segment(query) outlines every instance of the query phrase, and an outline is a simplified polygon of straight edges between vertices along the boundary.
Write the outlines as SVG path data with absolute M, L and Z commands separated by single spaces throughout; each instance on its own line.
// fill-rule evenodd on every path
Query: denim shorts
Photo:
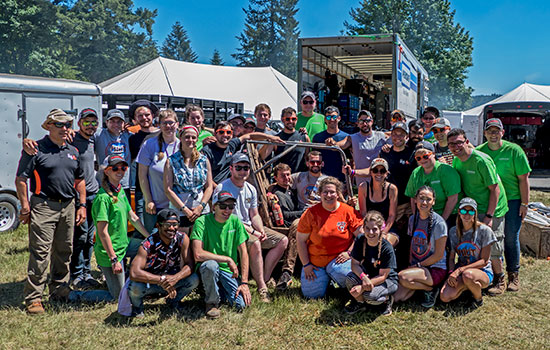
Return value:
M 487 269 L 488 268 L 485 268 L 481 269 L 481 270 L 486 273 L 489 279 L 489 286 L 492 283 L 494 275 L 493 276 L 493 272 L 491 268 Z

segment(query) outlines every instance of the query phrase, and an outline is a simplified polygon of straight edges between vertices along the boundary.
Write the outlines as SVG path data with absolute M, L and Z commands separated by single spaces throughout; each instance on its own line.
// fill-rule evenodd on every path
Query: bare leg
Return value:
M 408 289 L 418 290 L 432 291 L 433 281 L 431 275 L 428 269 L 424 268 L 413 267 L 403 270 L 399 273 L 399 284 Z
M 447 303 L 458 298 L 463 292 L 467 289 L 463 281 L 463 280 L 462 276 L 459 276 L 457 280 L 457 284 L 455 287 L 451 287 L 448 283 L 448 281 L 447 280 L 441 290 L 440 296 L 440 300 L 443 302 Z
M 503 273 L 503 267 L 502 260 L 499 258 L 493 258 L 495 259 L 491 259 L 492 268 L 495 275 L 498 274 Z
M 394 300 L 397 301 L 405 301 L 409 299 L 413 295 L 415 291 L 411 289 L 406 288 L 399 284 L 397 292 L 394 295 Z
M 263 275 L 263 263 L 262 252 L 260 243 L 257 239 L 249 246 L 250 262 L 250 267 L 252 271 L 252 275 L 256 282 L 259 290 L 267 287 Z
M 487 287 L 489 283 L 489 278 L 486 273 L 479 269 L 468 269 L 463 272 L 461 276 L 463 281 L 465 285 L 471 292 L 475 300 L 482 300 L 482 289 Z
M 270 249 L 268 253 L 265 258 L 264 267 L 264 281 L 269 281 L 274 268 L 284 253 L 287 247 L 288 243 L 288 237 L 283 237 L 274 248 Z

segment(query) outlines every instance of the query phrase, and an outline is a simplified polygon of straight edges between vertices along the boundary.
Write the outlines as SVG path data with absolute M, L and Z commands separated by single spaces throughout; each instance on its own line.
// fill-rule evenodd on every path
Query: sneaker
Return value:
M 271 278 L 266 282 L 266 286 L 269 288 L 267 289 L 275 289 L 277 284 L 274 279 L 275 278 Z
M 207 304 L 206 306 L 206 310 L 205 314 L 208 319 L 215 319 L 219 318 L 221 313 L 217 305 L 215 304 Z
M 392 314 L 392 308 L 394 300 L 393 294 L 388 297 L 388 299 L 385 304 L 385 308 L 382 312 L 381 315 L 384 316 L 388 316 Z
M 27 305 L 26 308 L 27 313 L 32 315 L 43 314 L 45 311 L 42 304 L 40 300 L 37 300 Z
M 515 271 L 517 272 L 508 272 L 508 285 L 506 289 L 508 291 L 515 292 L 519 291 L 520 284 L 519 283 L 519 272 Z
M 476 309 L 482 306 L 483 306 L 483 299 L 478 300 L 472 299 L 472 302 L 470 304 L 470 308 L 472 309 Z
M 352 315 L 362 311 L 366 310 L 366 306 L 364 302 L 358 302 L 357 300 L 353 299 L 344 307 L 344 312 L 350 315 Z
M 503 294 L 506 289 L 506 282 L 504 277 L 504 273 L 499 275 L 495 275 L 495 278 L 492 287 L 487 290 L 488 294 L 492 296 L 495 296 Z
M 77 277 L 71 282 L 71 286 L 76 289 L 82 290 L 87 288 L 87 284 L 83 277 L 79 277 L 81 276 Z
M 439 294 L 439 288 L 438 288 L 433 287 L 432 291 L 424 291 L 424 302 L 421 303 L 421 306 L 425 308 L 431 308 L 435 305 L 437 298 Z
M 292 278 L 289 272 L 288 271 L 284 271 L 281 276 L 276 286 L 276 289 L 279 291 L 283 291 L 289 288 L 289 287 L 292 283 Z
M 87 274 L 84 276 L 84 280 L 87 285 L 88 283 L 88 286 L 94 289 L 100 287 L 100 283 L 89 274 Z
M 267 288 L 261 288 L 263 289 L 258 289 L 258 292 L 260 297 L 260 301 L 264 303 L 270 303 L 272 302 L 271 297 Z
M 64 302 L 69 301 L 69 296 L 72 290 L 71 289 L 67 284 L 64 283 L 59 285 L 50 293 L 50 300 L 53 301 L 60 301 Z

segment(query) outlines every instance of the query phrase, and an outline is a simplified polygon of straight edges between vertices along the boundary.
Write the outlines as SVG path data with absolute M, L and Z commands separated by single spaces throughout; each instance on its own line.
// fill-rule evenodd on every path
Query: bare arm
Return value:
M 518 214 L 524 219 L 527 214 L 527 204 L 529 203 L 530 199 L 530 188 L 529 179 L 528 177 L 530 173 L 526 173 L 528 174 L 520 175 L 518 176 L 519 186 L 521 196 L 521 200 L 522 206 L 521 204 L 519 212 Z
M 447 196 L 446 204 L 443 211 L 442 216 L 444 220 L 447 220 L 452 213 L 458 201 L 458 194 L 455 194 L 448 197 Z
M 129 213 L 129 218 L 133 226 L 141 233 L 143 237 L 147 238 L 150 234 L 145 228 L 142 223 L 139 217 L 138 217 L 131 209 Z
M 351 138 L 350 136 L 346 136 L 344 139 L 336 142 L 331 138 L 327 138 L 329 139 L 325 140 L 325 144 L 331 146 L 339 146 L 342 150 L 346 149 L 350 147 L 352 143 L 351 142 Z
M 398 190 L 397 188 L 394 184 L 390 184 L 389 188 L 390 204 L 389 210 L 388 217 L 385 224 L 384 233 L 388 233 L 393 225 L 394 224 L 397 210 L 397 204 Z
M 21 204 L 20 217 L 20 221 L 22 224 L 26 224 L 30 222 L 30 204 L 28 198 L 28 191 L 27 178 L 25 177 L 17 176 L 16 179 L 15 184 L 18 198 Z
M 310 263 L 308 250 L 307 245 L 307 241 L 309 237 L 310 233 L 305 233 L 297 232 L 296 239 L 298 254 L 303 266 L 308 265 L 306 264 Z
M 251 301 L 251 296 L 248 284 L 248 279 L 249 263 L 248 252 L 245 241 L 238 246 L 238 250 L 240 258 L 241 278 L 241 283 L 238 287 L 236 292 L 236 296 L 242 295 L 245 305 L 250 305 Z
M 260 215 L 259 214 L 258 208 L 250 208 L 249 211 L 250 218 L 251 220 L 252 228 L 262 233 L 265 233 L 263 223 Z
M 85 183 L 84 179 L 76 179 L 75 182 L 75 188 L 77 191 L 79 195 L 79 200 L 80 204 L 86 205 L 86 190 Z M 80 206 L 77 211 L 75 220 L 77 226 L 82 224 L 86 219 L 86 209 L 84 206 Z
M 497 183 L 492 185 L 488 186 L 489 190 L 490 190 L 488 206 L 486 214 L 489 214 L 494 215 L 498 203 L 498 199 L 500 194 L 500 189 Z M 492 218 L 486 217 L 485 217 L 483 221 L 486 224 L 491 227 L 492 225 Z
M 192 211 L 184 205 L 184 204 L 181 200 L 173 190 L 172 188 L 174 183 L 174 178 L 171 165 L 169 159 L 165 162 L 163 181 L 164 191 L 166 196 L 174 207 L 179 208 L 179 210 L 184 212 L 187 217 L 192 216 Z
M 374 286 L 382 284 L 387 278 L 388 277 L 391 270 L 390 268 L 387 268 L 383 269 L 379 269 L 379 275 L 376 276 L 370 279 L 371 282 Z
M 104 249 L 110 260 L 117 258 L 118 260 L 116 264 L 112 264 L 112 269 L 114 274 L 118 274 L 122 273 L 122 266 L 120 260 L 124 257 L 117 257 L 112 245 L 112 242 L 108 230 L 108 222 L 104 221 L 97 221 L 97 235 L 101 242 Z
M 366 214 L 368 209 L 366 203 L 366 183 L 364 182 L 359 185 L 358 190 L 358 199 L 360 211 L 362 217 L 365 217 Z
M 145 164 L 138 163 L 138 177 L 144 199 L 145 207 L 146 212 L 153 215 L 156 214 L 156 207 L 153 201 L 148 177 L 149 166 L 143 165 Z

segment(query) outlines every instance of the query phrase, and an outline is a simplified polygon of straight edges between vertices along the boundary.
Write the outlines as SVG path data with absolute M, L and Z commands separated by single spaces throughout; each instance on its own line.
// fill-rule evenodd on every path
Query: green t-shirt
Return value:
M 249 236 L 242 223 L 236 215 L 232 214 L 228 220 L 224 223 L 220 223 L 215 220 L 215 215 L 212 213 L 198 217 L 195 222 L 190 238 L 192 240 L 199 240 L 203 242 L 203 249 L 214 254 L 231 257 L 236 264 L 238 260 L 238 246 L 248 240 Z M 219 265 L 221 270 L 232 273 L 227 263 L 220 263 Z M 200 262 L 196 264 L 197 268 L 200 266 Z
M 196 145 L 198 151 L 202 151 L 201 150 L 203 147 L 203 140 L 208 137 L 213 135 L 212 133 L 204 129 L 200 131 Z
M 459 174 L 450 165 L 436 161 L 434 167 L 434 168 L 430 174 L 425 174 L 424 168 L 418 166 L 412 173 L 407 184 L 405 191 L 405 195 L 411 198 L 415 196 L 418 189 L 425 185 L 429 186 L 435 190 L 436 200 L 433 209 L 436 213 L 442 215 L 445 208 L 446 202 L 448 197 L 457 194 L 461 193 L 461 183 Z M 452 213 L 457 213 L 457 207 L 455 207 Z
M 501 180 L 506 192 L 506 196 L 508 200 L 521 199 L 518 176 L 531 172 L 527 156 L 520 146 L 514 143 L 504 140 L 503 139 L 502 145 L 499 149 L 494 151 L 490 149 L 487 142 L 477 147 L 476 149 L 490 156 L 496 166 L 497 172 Z
M 125 256 L 127 247 L 129 243 L 127 232 L 127 227 L 129 214 L 131 207 L 123 190 L 119 191 L 117 195 L 118 200 L 114 204 L 112 199 L 102 187 L 93 201 L 92 210 L 92 216 L 96 229 L 94 249 L 95 254 L 98 265 L 104 267 L 110 267 L 111 263 L 110 259 L 98 235 L 97 224 L 100 221 L 106 221 L 108 224 L 108 231 L 114 251 L 119 259 L 119 261 Z
M 507 200 L 505 191 L 497 172 L 495 164 L 491 158 L 485 153 L 473 150 L 469 158 L 464 163 L 456 156 L 453 161 L 453 166 L 458 172 L 461 178 L 463 191 L 466 196 L 474 199 L 478 203 L 478 213 L 486 213 L 488 207 L 490 191 L 488 186 L 498 184 L 500 192 L 496 209 L 493 217 L 503 217 L 508 210 Z
M 313 138 L 316 134 L 326 130 L 327 129 L 326 124 L 324 120 L 325 119 L 324 115 L 314 112 L 311 117 L 306 117 L 300 112 L 297 116 L 298 120 L 295 129 L 298 130 L 303 127 L 305 127 L 307 131 L 310 140 L 313 140 Z

